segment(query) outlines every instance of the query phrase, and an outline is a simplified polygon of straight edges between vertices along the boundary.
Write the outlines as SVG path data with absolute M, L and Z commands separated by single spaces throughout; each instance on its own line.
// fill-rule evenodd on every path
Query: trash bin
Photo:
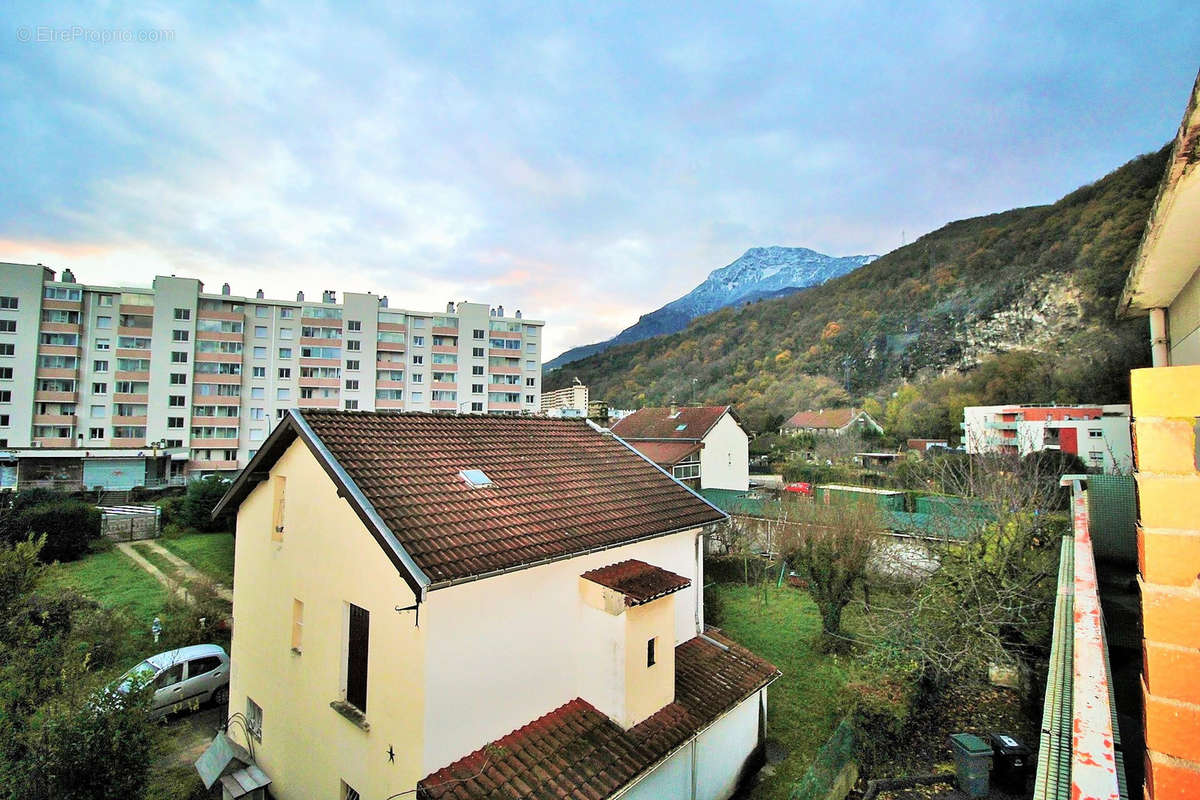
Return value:
M 990 736 L 993 753 L 993 774 L 997 785 L 1012 794 L 1023 795 L 1032 766 L 1031 749 L 1010 735 L 999 733 L 994 733 Z
M 992 765 L 993 749 L 990 744 L 976 735 L 961 733 L 949 736 L 955 760 L 957 781 L 960 789 L 970 797 L 975 798 L 986 797 L 989 792 L 989 775 Z

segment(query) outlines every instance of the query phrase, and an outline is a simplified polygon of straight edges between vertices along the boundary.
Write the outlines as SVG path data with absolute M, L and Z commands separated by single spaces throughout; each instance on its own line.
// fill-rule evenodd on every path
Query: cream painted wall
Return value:
M 271 541 L 272 497 L 271 481 L 260 482 L 241 506 L 237 525 L 230 710 L 245 712 L 247 695 L 263 709 L 263 736 L 253 747 L 259 764 L 273 778 L 272 795 L 283 800 L 339 797 L 341 779 L 367 798 L 380 798 L 411 788 L 426 774 L 421 759 L 424 712 L 421 688 L 425 677 L 424 630 L 415 628 L 413 612 L 397 613 L 393 608 L 413 604 L 414 596 L 301 440 L 296 440 L 272 469 L 272 476 L 286 476 L 283 542 Z M 370 730 L 365 732 L 329 707 L 343 696 L 347 602 L 370 610 L 367 716 Z M 305 603 L 301 655 L 291 650 L 293 600 Z M 394 764 L 386 756 L 389 746 L 396 752 Z
M 673 646 L 697 635 L 697 597 L 703 578 L 696 560 L 698 530 L 692 530 L 431 592 L 421 611 L 427 681 L 424 714 L 425 759 L 422 769 L 425 775 L 500 737 L 579 696 L 600 707 L 596 699 L 614 691 L 611 670 L 624 668 L 625 660 L 616 643 L 624 618 L 604 613 L 581 602 L 578 576 L 586 571 L 634 557 L 692 579 L 692 586 L 674 594 Z
M 730 414 L 725 413 L 703 439 L 704 446 L 700 453 L 702 488 L 715 488 L 745 491 L 749 489 L 748 446 L 748 437 Z
M 1168 310 L 1168 333 L 1170 341 L 1170 364 L 1181 365 L 1200 363 L 1200 269 L 1189 280 L 1175 298 Z
M 628 608 L 626 612 L 626 640 L 624 669 L 626 690 L 624 716 L 619 718 L 624 727 L 629 728 L 644 720 L 674 700 L 675 667 L 673 633 L 674 606 L 675 596 L 669 595 L 643 605 Z M 655 665 L 647 667 L 648 641 L 656 637 Z

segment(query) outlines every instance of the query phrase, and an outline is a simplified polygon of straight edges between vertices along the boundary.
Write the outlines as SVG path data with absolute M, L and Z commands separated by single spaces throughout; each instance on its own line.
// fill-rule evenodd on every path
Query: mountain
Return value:
M 626 344 L 683 330 L 689 322 L 697 317 L 740 302 L 748 302 L 789 293 L 820 284 L 832 278 L 843 275 L 877 258 L 872 255 L 861 256 L 831 257 L 806 248 L 773 246 L 752 248 L 731 264 L 710 273 L 707 279 L 686 295 L 640 317 L 638 322 L 606 341 L 573 348 L 546 363 L 545 370 L 552 370 L 585 357 L 599 353 L 615 345 Z
M 693 320 L 683 331 L 609 349 L 546 375 L 546 391 L 578 378 L 590 387 L 590 395 L 620 409 L 678 401 L 735 405 L 750 428 L 765 430 L 798 410 L 858 402 L 885 416 L 891 433 L 956 437 L 963 405 L 1023 402 L 1128 402 L 1128 369 L 1150 363 L 1146 320 L 1117 320 L 1116 305 L 1164 171 L 1169 147 L 1141 157 L 1050 205 L 1029 207 L 953 222 L 846 275 L 784 297 L 726 307 Z

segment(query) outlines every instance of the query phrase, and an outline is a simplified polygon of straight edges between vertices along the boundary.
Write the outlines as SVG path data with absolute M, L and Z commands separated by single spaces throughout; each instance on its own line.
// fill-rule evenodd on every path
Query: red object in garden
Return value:
M 788 484 L 783 491 L 802 494 L 808 496 L 812 496 L 813 493 L 812 484 L 805 482 L 803 482 Z

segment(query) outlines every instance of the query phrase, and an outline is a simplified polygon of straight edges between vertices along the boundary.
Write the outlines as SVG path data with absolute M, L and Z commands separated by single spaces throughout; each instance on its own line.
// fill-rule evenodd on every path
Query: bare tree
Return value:
M 778 551 L 792 569 L 802 576 L 809 594 L 818 608 L 822 622 L 821 647 L 826 650 L 844 649 L 848 641 L 842 634 L 842 614 L 854 598 L 855 587 L 867 587 L 868 574 L 880 541 L 882 526 L 878 509 L 869 502 L 852 500 L 828 504 L 798 500 L 785 500 L 781 509 L 781 522 L 776 533 Z

